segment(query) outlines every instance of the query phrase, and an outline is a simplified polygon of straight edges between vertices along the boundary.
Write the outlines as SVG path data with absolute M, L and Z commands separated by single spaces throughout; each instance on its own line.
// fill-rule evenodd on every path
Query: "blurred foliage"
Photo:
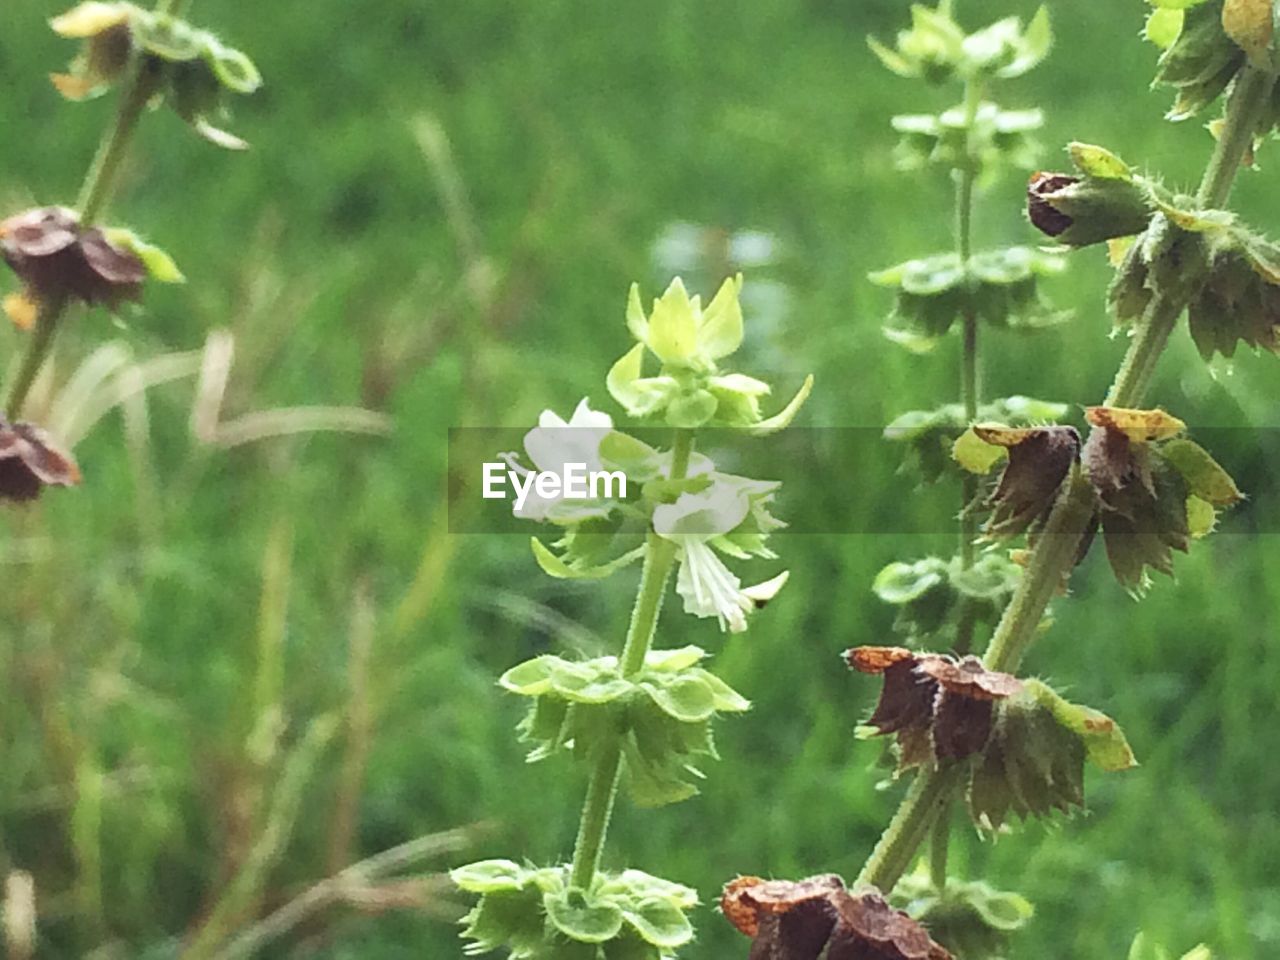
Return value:
M 193 16 L 254 57 L 267 86 L 236 105 L 236 131 L 254 145 L 246 155 L 214 155 L 167 113 L 146 123 L 112 214 L 175 256 L 190 283 L 152 292 L 120 331 L 99 313 L 79 317 L 61 346 L 63 376 L 105 336 L 121 337 L 138 357 L 198 349 L 215 326 L 234 330 L 238 350 L 225 403 L 231 413 L 311 403 L 365 405 L 395 418 L 390 440 L 337 434 L 214 449 L 187 436 L 190 383 L 162 386 L 150 396 L 148 441 L 112 414 L 78 448 L 87 484 L 4 518 L 0 645 L 0 862 L 35 874 L 43 958 L 175 956 L 177 939 L 239 929 L 354 860 L 420 835 L 484 819 L 494 828 L 434 870 L 516 848 L 538 863 L 564 859 L 572 846 L 580 774 L 563 758 L 527 767 L 513 731 L 523 705 L 494 684 L 511 665 L 545 652 L 599 654 L 623 630 L 634 584 L 628 576 L 586 586 L 541 576 L 522 537 L 449 535 L 444 447 L 449 426 L 519 426 L 587 396 L 609 410 L 601 378 L 628 340 L 622 318 L 630 282 L 661 288 L 675 268 L 704 296 L 740 265 L 758 355 L 784 383 L 817 373 L 805 425 L 877 427 L 950 394 L 952 361 L 905 356 L 881 337 L 890 298 L 865 273 L 950 241 L 948 185 L 893 170 L 891 115 L 919 106 L 917 89 L 883 72 L 863 38 L 892 36 L 903 16 L 898 0 L 757 0 L 596 5 L 479 0 L 466 4 L 198 1 Z M 1094 555 L 1029 664 L 1074 699 L 1098 705 L 1123 725 L 1143 767 L 1090 784 L 1092 817 L 953 847 L 957 865 L 1037 905 L 1011 955 L 1120 957 L 1138 928 L 1167 943 L 1208 942 L 1232 960 L 1275 955 L 1280 941 L 1274 718 L 1280 698 L 1280 646 L 1271 641 L 1280 597 L 1280 554 L 1258 506 L 1245 505 L 1137 609 Z M 719 763 L 696 800 L 656 813 L 622 804 L 611 843 L 632 865 L 687 883 L 709 904 L 729 876 L 853 875 L 893 809 L 872 749 L 852 736 L 875 699 L 875 680 L 848 675 L 838 651 L 889 640 L 893 614 L 868 589 L 887 561 L 952 548 L 938 535 L 779 537 L 792 584 L 746 638 L 719 639 L 714 624 L 666 618 L 660 645 L 718 649 L 716 671 L 755 706 L 718 730 Z M 1102 142 L 1181 188 L 1193 183 L 1211 145 L 1202 127 L 1162 122 L 1167 95 L 1148 91 L 1155 53 L 1138 42 L 1145 6 L 1132 3 L 1057 5 L 1055 51 L 1009 106 L 1045 108 L 1043 143 Z M 65 105 L 45 80 L 71 53 L 44 25 L 60 4 L 23 0 L 0 6 L 0 200 L 5 211 L 72 200 L 111 102 Z M 1010 330 L 988 334 L 985 392 L 1099 401 L 1123 350 L 1104 312 L 1106 257 L 1089 250 L 1045 286 L 1076 319 L 1031 341 Z M 259 954 L 386 960 L 460 954 L 449 893 L 346 899 Z M 1196 426 L 1275 427 L 1275 359 L 1241 355 L 1206 372 L 1181 328 L 1152 396 Z M 780 513 L 811 529 L 844 513 L 900 517 L 901 529 L 948 530 L 946 519 L 905 492 L 886 455 L 846 483 L 802 484 L 779 462 Z M 976 220 L 980 248 L 1026 239 L 1020 174 L 991 184 Z M 1249 493 L 1271 483 L 1268 433 L 1224 431 L 1213 452 Z M 1236 192 L 1236 206 L 1260 226 L 1280 217 L 1270 147 Z M 708 908 L 689 956 L 738 956 L 744 941 Z M 993 0 L 980 13 L 1032 13 L 1035 4 Z M 5 330 L 0 347 L 14 358 L 21 334 Z

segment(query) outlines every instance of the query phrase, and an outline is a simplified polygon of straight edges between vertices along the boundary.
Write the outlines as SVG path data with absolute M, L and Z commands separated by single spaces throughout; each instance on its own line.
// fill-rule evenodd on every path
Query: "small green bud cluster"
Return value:
M 966 33 L 954 19 L 950 0 L 941 0 L 936 8 L 931 9 L 921 4 L 911 6 L 912 26 L 898 34 L 895 47 L 890 48 L 871 38 L 868 43 L 884 65 L 901 77 L 922 79 L 931 84 L 944 84 L 957 79 L 1016 78 L 1028 72 L 1044 60 L 1052 44 L 1052 35 L 1047 8 L 1042 7 L 1025 28 L 1016 17 L 1003 19 L 973 33 Z
M 747 587 L 725 562 L 776 558 L 768 537 L 784 525 L 769 509 L 780 483 L 724 473 L 693 445 L 699 427 L 733 428 L 750 437 L 781 430 L 791 422 L 812 389 L 811 376 L 782 411 L 765 417 L 760 403 L 772 390 L 763 380 L 721 368 L 744 341 L 738 277 L 727 280 L 705 309 L 676 278 L 646 316 L 634 285 L 626 309 L 627 326 L 637 343 L 610 369 L 605 386 L 629 414 L 675 428 L 672 447 L 662 450 L 614 427 L 613 418 L 582 401 L 567 421 L 548 409 L 524 438 L 524 454 L 538 472 L 563 472 L 569 463 L 625 477 L 626 483 L 583 500 L 534 493 L 512 507 L 516 517 L 553 524 L 561 533 L 550 547 L 534 537 L 533 554 L 544 572 L 557 578 L 600 579 L 642 560 L 641 584 L 623 654 L 578 661 L 547 653 L 513 667 L 499 681 L 504 690 L 532 701 L 518 728 L 533 761 L 567 752 L 594 772 L 572 867 L 520 868 L 508 861 L 489 861 L 455 870 L 455 883 L 482 898 L 465 922 L 470 954 L 506 947 L 513 957 L 618 960 L 668 957 L 693 936 L 685 913 L 697 903 L 693 891 L 630 869 L 620 874 L 599 873 L 595 865 L 615 790 L 622 781 L 637 806 L 652 807 L 681 801 L 697 794 L 702 762 L 717 758 L 711 727 L 718 716 L 746 711 L 751 704 L 703 665 L 708 654 L 698 647 L 651 651 L 658 611 L 672 568 L 685 613 L 717 620 L 723 632 L 745 632 L 753 615 L 775 597 L 787 580 L 787 572 Z M 529 472 L 518 453 L 504 454 L 512 472 Z M 661 366 L 649 376 L 642 368 L 651 354 Z
M 222 43 L 215 35 L 168 14 L 149 11 L 127 2 L 89 2 L 76 7 L 51 21 L 54 31 L 65 38 L 82 40 L 83 49 L 67 74 L 53 75 L 54 86 L 68 99 L 79 100 L 99 96 L 127 75 L 132 66 L 137 70 L 152 100 L 167 102 L 177 114 L 207 140 L 228 149 L 244 149 L 248 143 L 211 123 L 211 119 L 225 112 L 226 94 L 251 94 L 262 85 L 259 71 L 247 55 Z
M 963 262 L 957 253 L 946 253 L 906 262 L 869 275 L 874 284 L 896 290 L 895 307 L 884 329 L 886 337 L 915 353 L 929 353 L 953 328 L 958 318 L 969 314 L 996 328 L 1034 330 L 1062 323 L 1071 315 L 1051 308 L 1038 287 L 1040 278 L 1060 273 L 1065 264 L 1059 255 L 1028 247 L 1018 246 L 976 254 Z
M 693 930 L 685 914 L 698 903 L 695 890 L 634 870 L 597 874 L 588 890 L 574 887 L 566 867 L 528 868 L 509 860 L 487 860 L 455 869 L 449 876 L 460 889 L 480 896 L 477 904 L 464 919 L 468 956 L 505 948 L 513 960 L 662 960 L 693 939 Z
M 717 759 L 710 723 L 720 714 L 745 712 L 751 703 L 709 671 L 697 665 L 708 655 L 701 648 L 691 646 L 675 650 L 651 651 L 639 672 L 622 677 L 617 657 L 608 656 L 586 661 L 572 661 L 546 654 L 512 668 L 498 681 L 505 690 L 534 700 L 519 729 L 522 739 L 536 745 L 527 758 L 534 763 L 564 748 L 583 761 L 594 755 L 604 740 L 621 735 L 630 795 L 639 806 L 652 807 L 685 800 L 699 793 L 695 782 L 704 775 L 695 765 L 701 758 Z

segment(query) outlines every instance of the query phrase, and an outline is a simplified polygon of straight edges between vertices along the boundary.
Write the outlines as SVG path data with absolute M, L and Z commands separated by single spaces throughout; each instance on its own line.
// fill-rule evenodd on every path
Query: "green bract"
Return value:
M 1011 815 L 1024 819 L 1084 806 L 1083 767 L 1086 760 L 1105 771 L 1125 770 L 1137 764 L 1123 734 L 1113 720 L 1097 711 L 1068 702 L 1041 681 L 1026 680 L 1023 691 L 998 703 L 990 739 L 972 772 L 969 789 L 969 809 L 976 824 L 985 830 L 998 830 Z
M 1000 960 L 1005 954 L 1011 934 L 1027 925 L 1034 913 L 1033 905 L 1017 893 L 998 891 L 982 881 L 965 882 L 949 880 L 944 890 L 935 889 L 926 871 L 922 870 L 904 878 L 894 891 L 893 902 L 926 927 L 935 938 L 963 960 Z
M 691 429 L 705 426 L 745 428 L 751 435 L 766 435 L 788 426 L 810 393 L 813 377 L 807 377 L 798 394 L 779 412 L 765 419 L 760 411 L 760 399 L 772 391 L 767 383 L 742 374 L 721 372 L 717 363 L 737 351 L 743 340 L 743 318 L 739 300 L 742 276 L 726 280 L 704 311 L 699 296 L 690 297 L 679 278 L 674 279 L 647 317 L 641 303 L 638 285 L 632 285 L 627 308 L 627 326 L 638 343 L 612 366 L 607 378 L 608 391 L 634 417 L 661 417 L 669 426 Z M 657 376 L 644 376 L 643 369 L 646 350 L 662 364 Z
M 1060 272 L 1064 266 L 1061 256 L 1022 246 L 975 254 L 964 267 L 957 253 L 949 253 L 906 262 L 869 275 L 873 283 L 897 289 L 896 305 L 884 334 L 916 353 L 931 350 L 961 316 L 971 313 L 994 327 L 1038 328 L 1062 322 L 1069 315 L 1052 309 L 1043 299 L 1037 285 L 1040 277 Z
M 206 139 L 227 149 L 244 149 L 247 143 L 212 124 L 209 119 L 225 112 L 225 94 L 251 94 L 261 86 L 261 76 L 247 54 L 226 46 L 214 35 L 170 15 L 148 11 L 129 3 L 86 2 L 51 20 L 52 28 L 61 36 L 84 41 L 84 50 L 71 65 L 70 73 L 52 77 L 56 87 L 66 98 L 79 100 L 99 95 L 122 76 L 134 58 L 141 58 L 140 67 L 156 101 L 166 100 L 178 115 Z
M 1156 189 L 1143 178 L 1136 176 L 1120 158 L 1101 147 L 1073 142 L 1067 149 L 1080 175 L 1038 173 L 1032 176 L 1028 189 L 1028 214 L 1033 225 L 1062 244 L 1075 247 L 1088 246 L 1116 238 L 1137 234 L 1146 228 L 1159 203 Z
M 1053 41 L 1047 9 L 1042 7 L 1025 29 L 1018 18 L 1007 18 L 967 35 L 952 17 L 950 0 L 941 0 L 935 9 L 916 4 L 911 6 L 912 28 L 899 33 L 894 47 L 890 48 L 870 38 L 869 45 L 886 67 L 903 77 L 921 77 L 931 83 L 944 83 L 954 78 L 1017 77 L 1033 68 L 1045 58 Z
M 1132 943 L 1126 960 L 1175 960 L 1165 948 L 1143 933 L 1139 933 Z M 1212 960 L 1212 954 L 1208 947 L 1202 944 L 1181 956 L 1180 960 Z
M 934 556 L 908 563 L 896 561 L 883 568 L 874 581 L 873 590 L 881 600 L 899 608 L 893 629 L 914 641 L 922 643 L 935 641 L 942 631 L 954 628 L 962 604 L 975 622 L 996 623 L 1021 578 L 1021 568 L 1003 553 L 985 553 L 967 568 L 958 556 L 947 560 Z
M 536 699 L 519 726 L 522 739 L 537 744 L 528 756 L 531 763 L 566 748 L 581 760 L 593 757 L 599 745 L 621 736 L 631 793 L 637 804 L 653 806 L 680 801 L 698 793 L 692 779 L 702 775 L 694 765 L 701 757 L 716 758 L 710 725 L 716 714 L 744 712 L 751 704 L 698 663 L 707 655 L 703 650 L 692 646 L 675 650 L 650 652 L 640 672 L 623 678 L 616 657 L 603 657 L 577 663 L 552 655 L 541 656 L 510 669 L 498 681 L 507 691 Z
M 1166 48 L 1160 58 L 1155 77 L 1155 84 L 1174 87 L 1176 93 L 1175 103 L 1167 115 L 1170 120 L 1183 120 L 1195 115 L 1219 97 L 1246 61 L 1246 54 L 1227 34 L 1223 27 L 1223 0 L 1211 0 L 1206 3 L 1186 4 L 1160 3 L 1160 8 L 1191 7 L 1167 14 L 1158 9 L 1148 24 L 1148 36 Z
M 1029 134 L 1043 125 L 1043 114 L 1039 109 L 1007 111 L 992 103 L 982 103 L 975 112 L 972 125 L 968 125 L 966 108 L 958 105 L 938 115 L 902 115 L 893 117 L 892 126 L 903 136 L 895 152 L 900 167 L 910 170 L 935 163 L 951 169 L 981 171 L 1003 164 L 1019 167 L 1032 166 L 1038 146 Z
M 945 474 L 957 472 L 957 466 L 964 466 L 955 455 L 955 446 L 965 434 L 969 423 L 963 405 L 954 402 L 932 410 L 909 411 L 899 416 L 884 429 L 884 439 L 905 445 L 907 452 L 905 464 L 918 472 L 925 482 L 933 483 Z M 1015 395 L 981 405 L 978 410 L 978 421 L 998 421 L 1017 424 L 1035 424 L 1058 421 L 1068 413 L 1068 405 Z M 997 459 L 1003 454 L 995 452 L 993 457 Z
M 1215 524 L 1215 508 L 1226 508 L 1244 499 L 1229 474 L 1200 446 L 1180 435 L 1182 423 L 1160 411 L 1119 411 L 1091 407 L 1088 418 L 1096 425 L 1081 455 L 1089 477 L 1100 499 L 1099 519 L 1108 558 L 1119 583 L 1137 595 L 1148 586 L 1147 567 L 1172 576 L 1172 550 L 1188 551 L 1190 538 L 1206 534 Z M 1142 423 L 1156 423 L 1155 414 L 1160 414 L 1167 424 L 1156 434 Z
M 586 891 L 571 886 L 569 866 L 538 868 L 523 866 L 508 860 L 488 860 L 453 869 L 449 876 L 460 889 L 480 896 L 478 904 L 463 918 L 466 955 L 474 955 L 505 948 L 513 960 L 660 960 L 693 939 L 693 930 L 684 914 L 698 903 L 693 889 L 635 870 L 597 874 Z

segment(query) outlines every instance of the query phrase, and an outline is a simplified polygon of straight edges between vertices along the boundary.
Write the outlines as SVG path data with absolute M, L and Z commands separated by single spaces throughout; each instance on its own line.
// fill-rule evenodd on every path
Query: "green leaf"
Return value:
M 641 371 L 645 348 L 645 343 L 638 343 L 612 366 L 606 378 L 606 385 L 610 395 L 634 417 L 646 416 L 662 408 L 677 388 L 676 381 L 670 377 L 642 378 Z
M 499 891 L 515 891 L 523 889 L 529 882 L 530 871 L 511 860 L 501 859 L 492 859 L 469 864 L 450 870 L 450 879 L 460 888 L 468 892 L 483 894 Z
M 657 450 L 640 440 L 620 431 L 615 430 L 606 435 L 601 441 L 598 450 L 603 465 L 610 468 L 621 469 L 627 476 L 629 481 L 643 483 L 660 475 L 662 467 L 662 456 Z
M 743 318 L 739 300 L 743 279 L 740 273 L 735 277 L 726 279 L 704 312 L 702 324 L 698 332 L 698 343 L 700 355 L 711 360 L 718 360 L 735 352 L 741 345 L 744 337 Z
M 1195 539 L 1201 539 L 1214 531 L 1217 523 L 1217 512 L 1212 504 L 1193 494 L 1187 497 L 1186 506 L 1188 533 Z
M 495 892 L 484 895 L 476 906 L 461 920 L 465 926 L 462 936 L 473 941 L 464 948 L 464 953 L 470 955 L 487 952 L 504 947 L 509 948 L 513 957 L 529 957 L 535 955 L 542 945 L 545 935 L 545 922 L 540 898 L 535 891 L 518 892 Z
M 1007 449 L 986 443 L 970 427 L 956 439 L 952 447 L 952 457 L 963 469 L 973 474 L 984 475 L 988 474 L 996 464 L 1007 456 Z
M 715 415 L 718 403 L 714 395 L 708 390 L 698 388 L 675 395 L 667 405 L 665 415 L 668 425 L 680 429 L 695 429 L 704 425 Z
M 641 900 L 633 906 L 623 907 L 623 917 L 647 943 L 663 949 L 675 949 L 692 941 L 694 935 L 692 927 L 680 906 L 669 898 L 654 897 Z
M 541 696 L 553 689 L 552 677 L 556 662 L 561 658 L 550 655 L 542 655 L 514 666 L 503 673 L 498 682 L 502 687 L 510 692 L 525 696 Z
M 707 652 L 698 646 L 689 645 L 681 648 L 668 650 L 652 650 L 646 655 L 645 664 L 645 672 L 668 673 L 675 673 L 694 666 L 707 656 Z
M 1137 766 L 1137 762 L 1121 729 L 1111 718 L 1096 710 L 1067 701 L 1046 685 L 1038 681 L 1030 680 L 1026 682 L 1028 690 L 1036 700 L 1049 708 L 1058 723 L 1080 736 L 1084 743 L 1088 760 L 1101 769 L 1110 772 L 1125 770 Z
M 810 394 L 814 383 L 814 377 L 810 374 L 805 379 L 800 389 L 787 405 L 778 413 L 744 429 L 747 434 L 752 437 L 762 437 L 780 431 L 790 425 Z
M 873 582 L 872 589 L 882 601 L 895 605 L 905 605 L 920 598 L 933 588 L 943 583 L 948 577 L 947 563 L 936 557 L 928 557 L 910 564 L 901 562 L 891 563 L 882 569 Z
M 1240 502 L 1244 497 L 1229 474 L 1201 446 L 1185 438 L 1175 438 L 1161 445 L 1158 451 L 1182 476 L 1192 494 L 1216 506 L 1227 506 Z
M 684 674 L 658 682 L 641 681 L 638 685 L 664 713 L 678 721 L 688 723 L 703 721 L 714 715 L 716 710 L 715 695 L 709 685 L 700 677 Z
M 241 51 L 224 46 L 215 38 L 209 37 L 207 42 L 206 57 L 215 74 L 224 87 L 238 94 L 251 94 L 262 86 L 261 75 L 256 66 L 248 56 Z
M 867 41 L 870 48 L 885 66 L 894 73 L 905 78 L 913 78 L 919 76 L 919 71 L 915 69 L 909 61 L 894 50 L 885 46 L 872 37 L 868 37 Z
M 1181 33 L 1184 21 L 1184 15 L 1182 11 L 1168 8 L 1160 8 L 1153 11 L 1148 15 L 1144 29 L 1144 37 L 1163 50 L 1171 47 Z
M 1016 44 L 1017 53 L 1013 61 L 999 71 L 998 75 L 1005 78 L 1013 78 L 1023 75 L 1043 61 L 1048 54 L 1052 45 L 1053 38 L 1049 12 L 1047 6 L 1041 6 L 1028 25 Z
M 172 258 L 162 248 L 144 241 L 133 231 L 121 228 L 108 228 L 103 230 L 103 234 L 112 245 L 126 249 L 140 259 L 147 271 L 149 278 L 164 283 L 185 283 L 185 278 Z
M 1133 179 L 1132 171 L 1128 165 L 1116 155 L 1102 147 L 1073 141 L 1068 147 L 1068 151 L 1074 165 L 1084 174 L 1101 179 L 1118 179 L 1128 181 Z
M 620 932 L 624 916 L 617 905 L 609 901 L 590 898 L 581 891 L 571 888 L 546 894 L 542 900 L 549 921 L 568 938 L 583 943 L 602 943 L 612 939 Z
M 642 558 L 645 550 L 644 546 L 638 547 L 607 563 L 593 566 L 581 565 L 571 565 L 567 563 L 534 537 L 531 541 L 531 548 L 538 563 L 544 572 L 553 577 L 561 579 L 602 579 Z

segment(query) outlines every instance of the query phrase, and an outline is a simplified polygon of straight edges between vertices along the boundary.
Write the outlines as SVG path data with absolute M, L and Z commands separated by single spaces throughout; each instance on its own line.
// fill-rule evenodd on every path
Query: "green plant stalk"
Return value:
M 966 271 L 972 255 L 973 201 L 977 167 L 971 143 L 966 143 L 965 167 L 955 172 L 955 225 L 956 247 L 961 269 Z M 969 304 L 962 315 L 961 399 L 967 422 L 976 421 L 979 402 L 979 362 L 978 317 Z M 969 509 L 978 492 L 977 477 L 965 471 L 962 481 L 959 529 L 961 566 L 971 568 L 975 559 L 975 543 L 978 532 L 976 518 Z M 951 827 L 951 803 L 943 802 L 937 817 L 931 841 L 930 870 L 933 885 L 940 890 L 945 887 Z M 955 652 L 960 655 L 968 654 L 973 642 L 974 618 L 970 604 L 962 604 L 957 618 Z M 966 139 L 970 139 L 983 94 L 982 85 L 975 80 L 966 82 L 964 99 Z
M 1042 621 L 1046 608 L 1074 564 L 1077 550 L 1094 512 L 1094 492 L 1080 471 L 1075 471 L 1052 511 L 1028 563 L 1027 569 L 993 636 L 984 661 L 988 669 L 1016 672 Z M 910 864 L 939 805 L 938 796 L 950 796 L 960 783 L 955 764 L 922 769 L 857 879 L 889 893 Z M 1217 207 L 1225 204 L 1259 118 L 1267 104 L 1276 81 L 1275 74 L 1247 65 L 1238 77 L 1228 101 L 1224 126 L 1196 197 L 1204 206 Z M 1160 355 L 1186 303 L 1167 296 L 1155 296 L 1141 320 L 1105 402 L 1113 406 L 1139 406 L 1144 400 Z
M 570 885 L 580 890 L 588 890 L 597 871 L 620 779 L 622 744 L 619 735 L 599 748 L 589 781 L 573 855 Z M 628 678 L 641 670 L 651 647 L 664 595 L 676 557 L 676 544 L 651 532 L 648 536 L 639 587 L 632 613 L 620 662 L 621 675 Z M 675 437 L 669 479 L 677 480 L 685 478 L 693 447 L 694 433 L 688 430 L 678 430 Z
M 139 120 L 154 91 L 150 71 L 144 59 L 137 57 L 122 91 L 115 118 L 103 138 L 82 185 L 77 204 L 81 224 L 92 224 L 100 216 L 109 200 Z M 18 417 L 33 385 L 52 349 L 55 334 L 68 306 L 67 298 L 59 297 L 39 305 L 34 331 L 7 396 L 6 409 L 11 417 Z M 163 14 L 171 5 L 171 0 L 161 0 L 156 9 Z

